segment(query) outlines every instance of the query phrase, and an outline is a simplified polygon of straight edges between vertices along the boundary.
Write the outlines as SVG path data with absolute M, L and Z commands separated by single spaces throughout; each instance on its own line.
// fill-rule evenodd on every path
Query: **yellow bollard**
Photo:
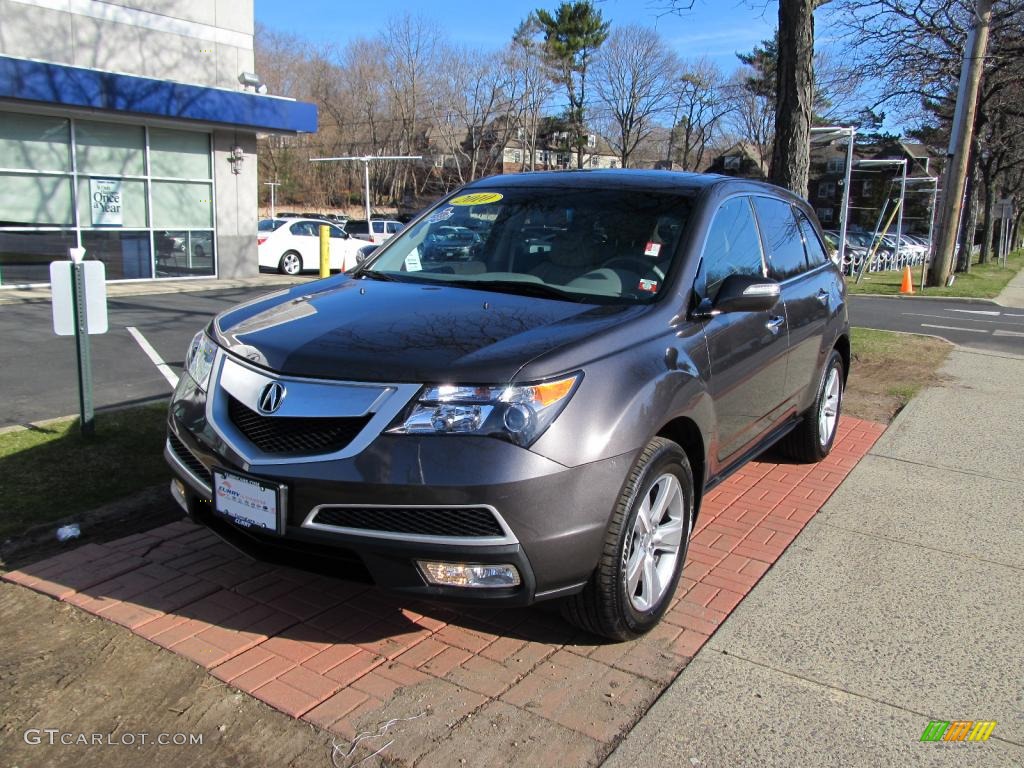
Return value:
M 329 277 L 330 273 L 330 251 L 329 226 L 323 223 L 319 228 L 320 254 L 320 277 L 323 278 Z

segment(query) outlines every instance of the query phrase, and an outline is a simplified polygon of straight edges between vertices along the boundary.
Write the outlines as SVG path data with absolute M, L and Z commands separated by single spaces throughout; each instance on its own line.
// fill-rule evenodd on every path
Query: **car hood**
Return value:
M 435 383 L 505 383 L 534 358 L 591 338 L 645 312 L 647 307 L 635 305 L 591 305 L 458 287 L 352 279 L 342 276 L 272 294 L 224 312 L 213 321 L 213 332 L 221 346 L 259 366 L 288 375 L 360 381 Z M 574 368 L 583 363 L 566 354 L 564 365 L 556 354 L 549 362 L 553 372 Z

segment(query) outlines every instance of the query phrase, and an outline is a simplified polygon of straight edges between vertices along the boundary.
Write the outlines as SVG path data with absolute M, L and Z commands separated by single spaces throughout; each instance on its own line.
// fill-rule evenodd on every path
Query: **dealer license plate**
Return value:
M 214 470 L 214 492 L 215 510 L 242 527 L 258 529 L 274 533 L 281 533 L 281 512 L 283 508 L 283 485 L 222 471 Z

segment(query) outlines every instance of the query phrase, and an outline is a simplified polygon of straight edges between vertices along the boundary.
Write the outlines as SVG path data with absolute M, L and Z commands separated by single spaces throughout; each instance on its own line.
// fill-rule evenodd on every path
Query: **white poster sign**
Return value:
M 123 226 L 123 203 L 122 180 L 116 179 L 89 178 L 90 192 L 91 220 L 93 226 Z
M 50 264 L 53 324 L 55 335 L 69 336 L 75 334 L 76 312 L 73 300 L 71 261 L 55 261 Z M 108 331 L 107 304 L 104 263 L 99 261 L 84 261 L 82 265 L 84 272 L 85 292 L 82 298 L 86 304 L 86 329 L 89 334 L 102 334 Z

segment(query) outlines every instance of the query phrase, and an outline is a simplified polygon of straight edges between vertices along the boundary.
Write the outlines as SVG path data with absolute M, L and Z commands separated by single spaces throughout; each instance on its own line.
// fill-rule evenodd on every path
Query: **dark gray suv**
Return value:
M 658 623 L 678 582 L 702 494 L 777 441 L 798 461 L 819 461 L 832 448 L 851 351 L 843 279 L 826 254 L 819 227 L 805 201 L 773 186 L 718 176 L 618 170 L 496 176 L 471 184 L 429 209 L 352 272 L 282 291 L 226 311 L 194 338 L 171 405 L 166 456 L 177 476 L 171 490 L 190 515 L 253 556 L 350 577 L 358 572 L 381 586 L 419 597 L 527 603 L 561 597 L 568 617 L 590 631 L 617 639 L 635 637 Z M 437 230 L 472 232 L 474 248 L 426 252 Z

